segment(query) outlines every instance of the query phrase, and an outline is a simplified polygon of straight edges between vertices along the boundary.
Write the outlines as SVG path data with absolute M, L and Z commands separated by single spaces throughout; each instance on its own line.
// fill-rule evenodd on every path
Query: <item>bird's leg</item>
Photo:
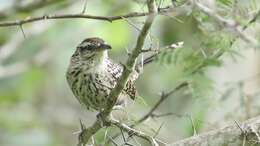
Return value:
M 102 111 L 100 111 L 96 116 L 97 118 L 100 122 L 101 127 L 108 126 L 109 126 L 109 122 L 108 124 L 106 117 L 103 116 Z
M 84 146 L 83 142 L 82 144 L 82 139 L 84 138 L 82 138 L 84 134 L 85 131 L 86 133 L 86 127 L 83 123 L 81 119 L 79 119 L 80 125 L 80 130 L 72 133 L 78 135 L 78 138 L 79 142 L 77 146 Z
M 99 112 L 96 116 L 96 117 L 100 122 L 101 127 L 104 127 L 104 122 L 103 121 L 104 119 L 102 115 L 102 112 Z

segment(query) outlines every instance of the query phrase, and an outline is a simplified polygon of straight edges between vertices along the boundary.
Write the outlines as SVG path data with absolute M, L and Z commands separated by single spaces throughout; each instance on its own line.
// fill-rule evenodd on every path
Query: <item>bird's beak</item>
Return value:
M 106 44 L 101 44 L 100 49 L 107 50 L 112 49 L 112 47 L 110 45 Z

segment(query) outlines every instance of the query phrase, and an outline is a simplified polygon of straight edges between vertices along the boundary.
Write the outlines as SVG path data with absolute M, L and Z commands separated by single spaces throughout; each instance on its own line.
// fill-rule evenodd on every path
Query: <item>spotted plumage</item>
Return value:
M 112 61 L 108 56 L 107 50 L 112 48 L 101 39 L 99 38 L 89 38 L 84 40 L 78 45 L 76 50 L 72 56 L 70 62 L 66 75 L 67 80 L 70 87 L 73 93 L 80 103 L 84 105 L 88 109 L 92 109 L 100 111 L 105 107 L 108 98 L 111 91 L 116 85 L 117 81 L 122 74 L 123 70 L 123 66 Z M 133 72 L 130 77 L 123 91 L 119 96 L 118 100 L 116 104 L 124 105 L 127 97 L 134 99 L 136 96 L 137 92 L 134 86 L 134 82 L 138 76 L 138 72 Z

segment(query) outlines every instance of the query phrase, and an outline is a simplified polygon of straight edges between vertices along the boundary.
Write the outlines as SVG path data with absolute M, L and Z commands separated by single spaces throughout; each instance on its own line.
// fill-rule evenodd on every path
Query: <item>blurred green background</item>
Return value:
M 154 63 L 145 67 L 143 73 L 136 83 L 138 91 L 144 102 L 140 101 L 126 108 L 131 120 L 137 119 L 146 113 L 159 98 L 162 91 L 167 92 L 183 81 L 189 81 L 189 86 L 173 95 L 158 108 L 155 114 L 160 114 L 172 112 L 174 115 L 151 119 L 144 122 L 139 128 L 153 135 L 161 127 L 158 138 L 169 143 L 194 135 L 194 128 L 200 133 L 232 123 L 236 120 L 245 120 L 259 114 L 260 107 L 259 94 L 259 50 L 253 48 L 228 29 L 220 25 L 213 19 L 191 7 L 187 7 L 182 15 L 171 17 L 177 15 L 172 13 L 158 16 L 150 32 L 151 36 L 146 41 L 145 48 L 163 46 L 183 41 L 184 47 L 160 55 Z M 64 20 L 47 20 L 26 24 L 22 26 L 25 35 L 25 39 L 21 30 L 18 26 L 0 27 L 0 146 L 54 146 L 75 145 L 78 137 L 72 132 L 79 131 L 79 118 L 88 126 L 96 119 L 96 113 L 84 110 L 73 96 L 66 82 L 65 75 L 69 60 L 77 45 L 84 39 L 88 37 L 101 37 L 114 47 L 109 53 L 113 59 L 119 62 L 124 62 L 127 55 L 126 50 L 131 50 L 135 45 L 139 31 L 125 20 L 119 20 L 111 23 L 103 21 L 84 19 L 68 19 Z M 81 13 L 84 6 L 85 0 L 0 0 L 0 21 L 23 19 L 29 16 L 41 16 L 47 14 L 70 14 Z M 88 0 L 85 13 L 94 15 L 111 16 L 136 11 L 141 12 L 146 11 L 146 5 L 141 1 L 131 0 L 127 1 L 107 0 Z M 235 6 L 233 0 L 220 0 L 210 1 L 203 2 L 209 6 L 213 5 L 224 17 L 234 19 L 244 26 L 259 9 L 259 2 L 253 1 L 239 0 Z M 259 38 L 259 25 L 257 20 L 245 30 L 255 38 Z M 144 17 L 128 19 L 140 29 L 144 19 Z M 99 146 L 104 140 L 104 129 L 95 135 Z M 219 58 L 208 58 L 218 51 L 225 53 Z M 205 67 L 191 74 L 199 63 L 205 63 Z M 112 136 L 119 130 L 115 128 L 108 128 L 108 135 Z M 164 0 L 161 7 L 173 4 L 170 0 Z M 184 0 L 173 3 L 178 6 L 186 5 Z

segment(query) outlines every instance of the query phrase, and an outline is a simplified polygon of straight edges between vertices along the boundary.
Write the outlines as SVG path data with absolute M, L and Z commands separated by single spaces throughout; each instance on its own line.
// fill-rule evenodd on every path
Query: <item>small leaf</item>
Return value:
M 209 66 L 221 66 L 222 64 L 222 62 L 221 61 L 214 58 L 208 58 L 204 60 L 206 65 Z

